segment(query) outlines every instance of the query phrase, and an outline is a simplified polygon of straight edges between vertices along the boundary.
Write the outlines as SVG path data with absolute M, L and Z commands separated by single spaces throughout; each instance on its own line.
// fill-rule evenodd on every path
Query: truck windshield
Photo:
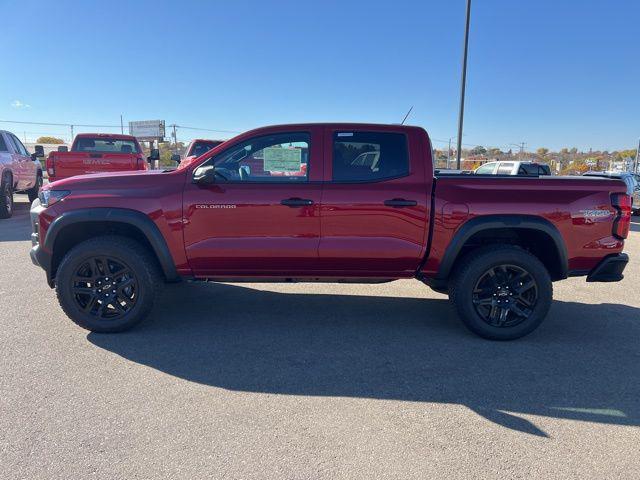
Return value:
M 137 144 L 132 140 L 113 139 L 105 138 L 98 138 L 85 137 L 77 139 L 77 141 L 75 150 L 81 152 L 100 152 L 123 153 L 140 153 Z

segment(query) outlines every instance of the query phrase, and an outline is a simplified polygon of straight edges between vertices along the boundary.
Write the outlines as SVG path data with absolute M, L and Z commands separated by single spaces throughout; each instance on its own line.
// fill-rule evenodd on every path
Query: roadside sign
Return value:
M 164 139 L 165 133 L 165 120 L 151 120 L 149 121 L 135 121 L 129 122 L 129 134 L 136 137 L 140 140 L 145 141 Z

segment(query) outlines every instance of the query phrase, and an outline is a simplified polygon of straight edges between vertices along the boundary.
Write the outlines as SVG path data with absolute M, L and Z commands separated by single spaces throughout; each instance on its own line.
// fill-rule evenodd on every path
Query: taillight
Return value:
M 613 235 L 618 238 L 623 239 L 627 238 L 630 229 L 630 225 L 632 208 L 632 200 L 630 195 L 621 193 L 611 194 L 611 202 L 617 213 L 613 223 Z
M 138 156 L 137 158 L 136 156 L 136 169 L 139 170 L 145 170 L 147 165 L 143 157 L 142 156 Z
M 50 177 L 54 177 L 55 175 L 55 165 L 54 158 L 52 154 L 49 154 L 46 160 L 46 166 L 47 172 Z

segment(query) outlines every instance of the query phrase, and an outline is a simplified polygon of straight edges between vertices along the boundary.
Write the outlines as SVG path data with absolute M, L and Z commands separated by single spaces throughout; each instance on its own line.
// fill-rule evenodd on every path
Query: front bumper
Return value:
M 594 267 L 589 273 L 586 280 L 588 282 L 615 282 L 624 279 L 623 272 L 629 260 L 628 254 L 620 253 L 607 256 Z
M 47 281 L 50 287 L 53 287 L 53 282 L 51 278 L 51 255 L 42 248 L 39 230 L 39 214 L 45 209 L 41 205 L 38 199 L 35 199 L 31 205 L 30 216 L 32 231 L 31 237 L 32 247 L 30 251 L 30 257 L 33 264 L 42 268 L 45 270 Z

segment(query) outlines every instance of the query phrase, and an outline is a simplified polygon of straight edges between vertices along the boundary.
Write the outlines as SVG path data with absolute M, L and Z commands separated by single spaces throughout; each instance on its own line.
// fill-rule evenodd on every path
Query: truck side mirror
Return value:
M 64 145 L 66 146 L 59 146 L 57 150 L 59 152 L 68 152 L 68 146 Z
M 171 161 L 173 161 L 179 164 L 181 162 L 181 158 L 180 155 L 176 154 L 172 154 L 171 157 Z
M 196 169 L 193 176 L 193 183 L 200 185 L 210 185 L 215 183 L 215 178 L 216 174 L 214 166 L 204 166 Z
M 41 158 L 45 156 L 44 151 L 44 147 L 41 145 L 37 145 L 34 147 L 35 153 L 34 155 L 39 158 Z
M 152 162 L 160 159 L 159 149 L 151 149 L 149 157 L 147 157 L 148 162 Z

